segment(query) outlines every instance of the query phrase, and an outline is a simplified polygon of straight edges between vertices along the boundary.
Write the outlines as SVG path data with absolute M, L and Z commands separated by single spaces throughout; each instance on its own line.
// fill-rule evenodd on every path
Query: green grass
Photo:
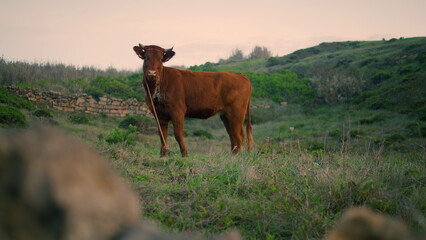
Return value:
M 354 153 L 309 152 L 299 146 L 283 147 L 273 144 L 266 146 L 266 151 L 240 154 L 234 157 L 221 148 L 207 154 L 199 150 L 196 141 L 190 138 L 186 141 L 193 152 L 189 158 L 181 158 L 176 151 L 169 158 L 159 158 L 157 149 L 153 151 L 156 141 L 150 137 L 144 137 L 138 147 L 130 148 L 121 145 L 110 147 L 102 144 L 98 145 L 125 178 L 131 181 L 141 199 L 145 217 L 154 219 L 171 231 L 200 231 L 209 234 L 236 229 L 241 232 L 246 239 L 280 239 L 287 238 L 308 239 L 321 237 L 347 207 L 359 205 L 366 205 L 387 214 L 403 218 L 414 231 L 419 231 L 426 226 L 421 225 L 422 217 L 412 213 L 425 213 L 425 173 L 424 162 L 418 157 L 395 153 L 383 153 L 380 148 L 370 152 Z
M 129 144 L 125 141 L 112 144 L 106 138 L 117 130 L 122 119 L 86 115 L 86 124 L 69 120 L 74 114 L 52 111 L 51 121 L 44 121 L 30 112 L 24 112 L 31 125 L 37 123 L 47 124 L 53 122 L 70 136 L 97 150 L 131 185 L 140 198 L 142 209 L 141 215 L 163 226 L 167 231 L 188 232 L 200 232 L 208 237 L 215 233 L 238 230 L 245 239 L 304 239 L 321 238 L 329 231 L 345 209 L 352 206 L 368 206 L 375 210 L 405 221 L 414 233 L 426 231 L 426 178 L 425 123 L 412 116 L 386 110 L 372 110 L 351 105 L 329 106 L 310 108 L 294 105 L 282 106 L 268 100 L 267 102 L 253 102 L 253 106 L 264 106 L 252 109 L 253 116 L 258 116 L 258 121 L 253 127 L 255 142 L 254 151 L 231 155 L 227 133 L 218 117 L 206 120 L 186 120 L 185 129 L 191 133 L 201 129 L 211 134 L 212 139 L 188 136 L 185 140 L 191 156 L 185 158 L 181 157 L 178 146 L 173 137 L 169 137 L 171 152 L 169 157 L 160 158 L 160 140 L 156 134 L 148 131 L 143 133 L 127 132 L 126 138 L 130 137 L 135 144 Z
M 426 230 L 424 219 L 426 212 L 426 177 L 424 139 L 418 136 L 411 137 L 403 131 L 417 131 L 423 124 L 400 114 L 384 111 L 357 110 L 350 107 L 324 108 L 309 110 L 296 106 L 269 106 L 275 111 L 270 111 L 271 116 L 277 116 L 269 121 L 254 125 L 255 148 L 251 153 L 246 152 L 236 155 L 231 155 L 227 136 L 219 119 L 191 120 L 186 123 L 186 129 L 205 129 L 212 133 L 214 139 L 204 139 L 197 137 L 186 137 L 186 143 L 191 155 L 185 159 L 181 157 L 176 143 L 173 137 L 168 138 L 172 152 L 169 157 L 159 158 L 160 144 L 157 134 L 136 134 L 136 145 L 129 145 L 125 143 L 109 144 L 100 135 L 106 136 L 117 128 L 120 119 L 106 118 L 92 118 L 88 124 L 75 124 L 68 121 L 68 114 L 56 112 L 54 117 L 60 127 L 74 137 L 97 149 L 132 186 L 140 197 L 143 210 L 142 215 L 160 224 L 169 231 L 188 232 L 196 231 L 208 236 L 220 232 L 237 230 L 247 239 L 307 239 L 323 237 L 347 207 L 365 205 L 384 213 L 404 220 L 415 233 Z M 376 114 L 384 117 L 367 124 L 356 124 L 363 119 L 375 119 Z M 392 143 L 386 145 L 387 138 L 393 134 Z M 358 132 L 364 133 L 363 137 L 355 137 Z M 337 134 L 331 134 L 336 130 L 340 130 Z M 397 137 L 397 132 L 405 138 Z M 269 136 L 269 142 L 263 140 Z
M 425 69 L 425 37 L 384 41 L 326 43 L 277 58 L 209 64 L 209 68 L 256 72 L 277 72 L 288 69 L 298 73 L 297 79 L 309 79 L 314 91 L 315 102 L 298 105 L 289 100 L 286 107 L 270 100 L 252 99 L 253 134 L 256 143 L 252 152 L 243 152 L 237 155 L 230 154 L 229 138 L 218 116 L 207 120 L 185 120 L 186 142 L 190 156 L 182 159 L 171 127 L 169 141 L 171 152 L 169 157 L 160 158 L 160 141 L 156 133 L 154 121 L 130 117 L 126 120 L 106 117 L 71 114 L 53 111 L 48 120 L 23 111 L 30 124 L 52 124 L 101 153 L 122 176 L 129 182 L 140 197 L 143 217 L 151 219 L 170 231 L 188 232 L 199 231 L 205 235 L 237 229 L 245 239 L 303 239 L 322 238 L 347 207 L 363 205 L 405 221 L 414 233 L 426 232 L 426 146 Z M 60 86 L 66 89 L 84 89 L 97 96 L 115 89 L 119 96 L 133 96 L 134 91 L 140 92 L 140 74 L 118 79 L 119 85 L 112 87 L 108 77 L 93 78 L 90 85 L 81 78 Z M 33 105 L 14 97 L 0 89 L 0 107 L 33 109 Z M 140 124 L 137 132 L 117 128 L 128 127 L 130 121 Z M 113 144 L 107 142 L 108 136 L 121 140 Z
M 9 105 L 7 106 L 15 107 L 21 109 L 25 109 L 30 110 L 34 109 L 34 105 L 30 102 L 27 100 L 23 98 L 17 97 L 4 88 L 2 87 L 0 87 L 0 104 Z
M 0 127 L 24 127 L 28 125 L 27 119 L 26 118 L 24 114 L 18 109 L 12 106 L 8 106 L 0 105 Z

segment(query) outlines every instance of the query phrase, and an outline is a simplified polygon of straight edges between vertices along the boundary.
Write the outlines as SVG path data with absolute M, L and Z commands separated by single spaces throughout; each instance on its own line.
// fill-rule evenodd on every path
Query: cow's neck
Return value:
M 148 80 L 147 78 L 144 78 L 144 80 L 147 84 L 148 82 L 148 85 L 149 89 L 145 89 L 148 91 L 149 90 L 151 94 L 151 96 L 157 87 L 157 85 L 155 81 Z
M 165 80 L 165 69 L 163 68 L 160 74 L 160 81 L 151 81 L 149 80 L 145 77 L 144 81 L 145 81 L 148 83 L 149 89 L 146 89 L 148 92 L 149 90 L 154 101 L 160 102 L 161 100 L 160 87 L 160 83 Z M 146 77 L 146 74 L 144 74 L 145 75 Z

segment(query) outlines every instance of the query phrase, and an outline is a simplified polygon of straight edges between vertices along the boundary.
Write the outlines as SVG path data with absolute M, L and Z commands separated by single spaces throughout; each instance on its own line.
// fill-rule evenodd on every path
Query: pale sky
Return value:
M 6 60 L 35 62 L 51 62 L 105 68 L 110 66 L 120 69 L 137 70 L 143 62 L 133 53 L 132 47 L 140 43 L 147 45 L 153 44 L 166 48 L 173 47 L 177 55 L 166 64 L 191 66 L 209 61 L 216 62 L 221 58 L 227 58 L 234 48 L 241 48 L 246 55 L 257 45 L 265 46 L 275 54 L 281 56 L 302 48 L 314 46 L 322 42 L 357 40 L 376 40 L 405 37 L 426 36 L 426 0 L 260 0 L 97 0 L 0 0 L 0 53 Z

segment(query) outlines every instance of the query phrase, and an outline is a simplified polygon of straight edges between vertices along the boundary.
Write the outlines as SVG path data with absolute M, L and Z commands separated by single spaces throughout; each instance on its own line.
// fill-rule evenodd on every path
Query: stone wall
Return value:
M 44 104 L 49 108 L 69 112 L 79 112 L 91 114 L 105 114 L 109 116 L 123 117 L 127 115 L 143 115 L 151 117 L 152 116 L 148 108 L 145 103 L 141 102 L 134 98 L 132 98 L 125 100 L 117 98 L 100 97 L 99 100 L 94 99 L 91 95 L 83 94 L 65 95 L 61 93 L 52 91 L 46 91 L 46 92 L 31 88 L 21 89 L 17 87 L 8 87 L 7 89 L 16 95 L 37 103 Z

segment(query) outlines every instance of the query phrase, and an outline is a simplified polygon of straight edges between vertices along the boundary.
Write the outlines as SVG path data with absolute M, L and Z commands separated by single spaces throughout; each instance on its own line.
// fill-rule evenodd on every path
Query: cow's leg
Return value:
M 231 145 L 231 151 L 232 149 L 235 144 L 234 145 L 235 141 L 234 138 L 231 132 L 230 125 L 228 118 L 227 118 L 225 113 L 222 113 L 220 116 L 221 119 L 224 124 L 225 127 L 230 139 Z
M 163 120 L 159 120 L 162 133 L 164 137 L 164 142 L 163 139 L 160 134 L 160 139 L 162 147 L 161 146 L 160 156 L 166 156 L 168 155 L 170 151 L 167 143 L 168 131 L 168 127 L 169 121 Z
M 233 154 L 238 153 L 241 149 L 242 144 L 244 139 L 244 131 L 243 126 L 244 122 L 245 112 L 241 112 L 237 110 L 235 110 L 227 113 L 226 114 L 226 118 L 228 119 L 230 132 L 230 139 L 234 139 L 233 144 L 231 141 L 231 150 Z
M 172 118 L 172 121 L 174 130 L 174 134 L 175 138 L 179 145 L 181 154 L 185 157 L 188 156 L 188 152 L 184 142 L 184 116 L 180 116 Z

